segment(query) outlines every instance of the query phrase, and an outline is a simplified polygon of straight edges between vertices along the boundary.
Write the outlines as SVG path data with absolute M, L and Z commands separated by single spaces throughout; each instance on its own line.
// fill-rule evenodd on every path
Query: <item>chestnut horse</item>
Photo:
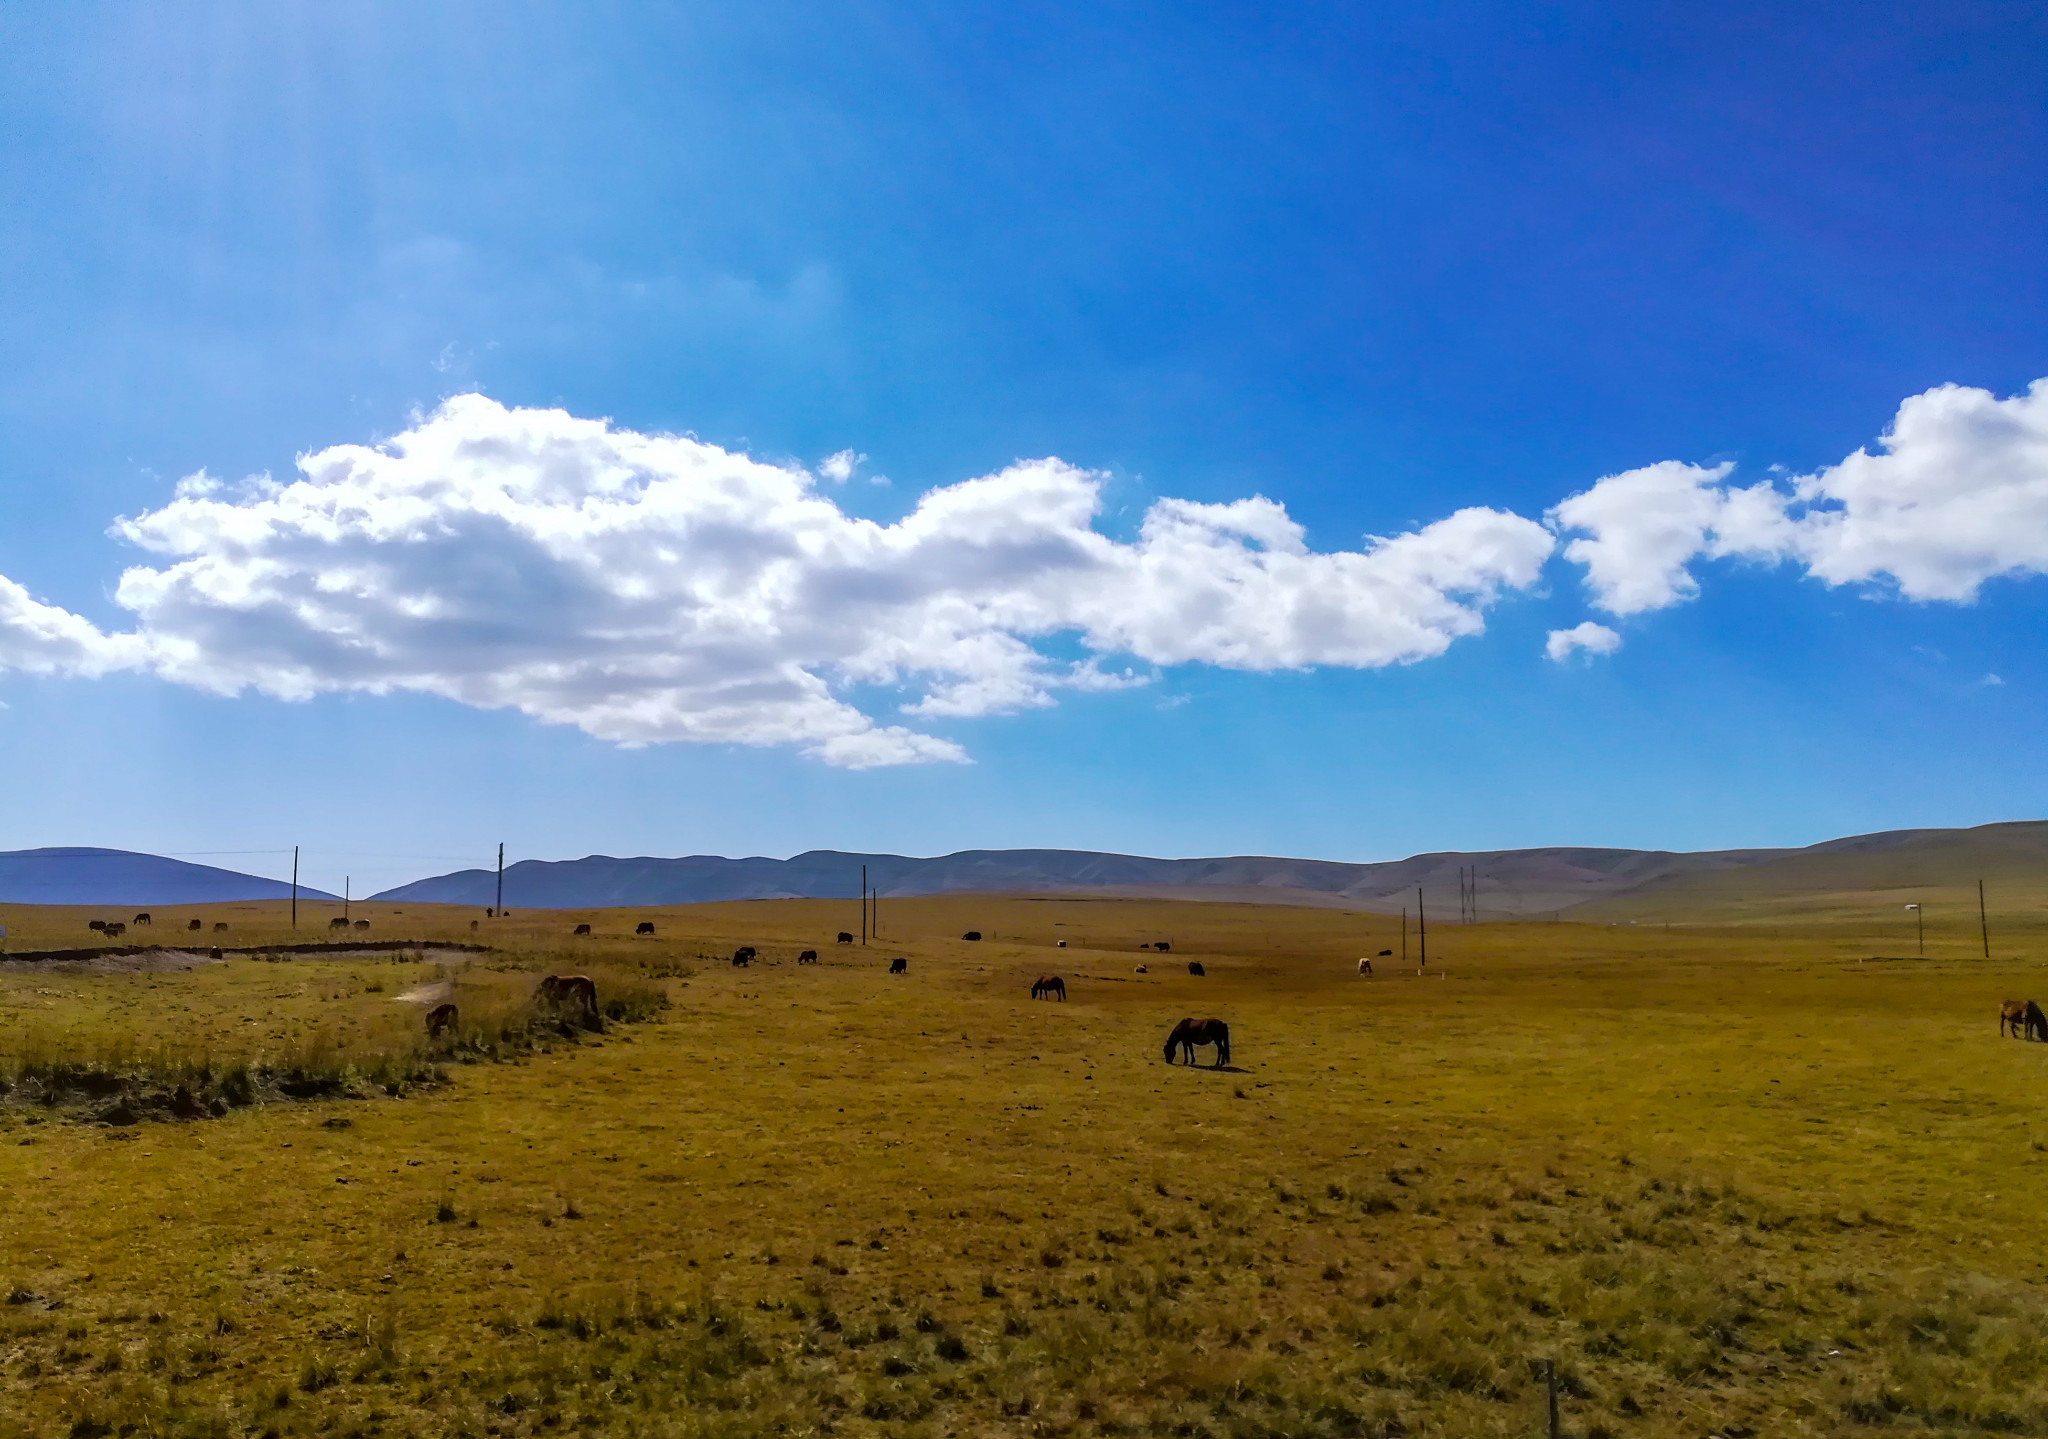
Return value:
M 1230 1064 L 1230 1043 L 1228 1025 L 1221 1020 L 1184 1018 L 1169 1035 L 1164 1048 L 1164 1058 L 1169 1064 L 1174 1061 L 1177 1049 L 1183 1052 L 1187 1064 L 1194 1065 L 1194 1052 L 1197 1046 L 1214 1044 L 1217 1051 L 1216 1068 L 1222 1068 Z
M 1056 975 L 1046 975 L 1039 978 L 1031 987 L 1031 995 L 1033 999 L 1056 997 L 1063 1002 L 1066 997 L 1066 988 L 1063 978 Z

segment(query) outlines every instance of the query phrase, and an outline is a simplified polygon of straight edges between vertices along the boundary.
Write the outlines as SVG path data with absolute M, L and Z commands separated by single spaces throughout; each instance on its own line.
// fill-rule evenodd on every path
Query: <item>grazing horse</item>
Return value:
M 1361 958 L 1358 961 L 1358 973 L 1363 976 L 1372 977 L 1374 972 L 1371 959 Z
M 548 975 L 542 979 L 536 997 L 537 1003 L 553 1008 L 570 1007 L 580 1012 L 586 1022 L 594 1027 L 602 1027 L 594 981 L 583 975 Z
M 88 927 L 90 931 L 103 932 L 108 928 L 108 923 L 103 920 L 95 920 L 89 922 Z
M 2024 1021 L 2027 1038 L 2048 1041 L 2048 1018 L 2036 1002 L 2028 1000 Z
M 1205 976 L 1206 970 L 1201 962 L 1191 961 L 1188 965 L 1188 973 L 1193 976 Z
M 2028 1001 L 2020 999 L 2009 998 L 2001 1001 L 1999 1016 L 2000 1034 L 2004 1036 L 2009 1034 L 2013 1037 L 2024 1037 L 2022 1032 L 2025 1024 Z
M 438 1037 L 457 1026 L 459 1015 L 458 1007 L 452 1003 L 443 1003 L 430 1010 L 426 1017 L 426 1027 L 430 1038 Z
M 642 921 L 637 924 L 635 934 L 651 936 L 655 934 L 655 925 L 649 921 Z
M 731 963 L 736 967 L 748 966 L 757 956 L 756 948 L 750 946 L 744 946 L 735 950 L 732 956 Z
M 1039 978 L 1031 987 L 1031 995 L 1032 999 L 1057 997 L 1062 1003 L 1066 998 L 1066 986 L 1064 980 L 1056 975 L 1046 975 Z
M 815 964 L 819 962 L 817 950 L 813 949 L 807 949 L 800 952 L 796 959 L 798 964 Z
M 591 926 L 587 923 L 576 925 L 573 934 L 576 936 L 589 936 L 592 932 Z
M 907 958 L 898 957 L 891 960 L 888 973 L 893 974 L 900 974 L 907 973 Z
M 106 923 L 103 931 L 107 936 L 117 937 L 125 933 L 127 926 L 120 921 Z
M 1230 1064 L 1230 1045 L 1228 1025 L 1221 1020 L 1184 1018 L 1173 1030 L 1166 1041 L 1163 1058 L 1170 1064 L 1174 1061 L 1177 1049 L 1184 1053 L 1187 1065 L 1194 1065 L 1194 1052 L 1197 1046 L 1214 1044 L 1217 1051 L 1216 1068 L 1222 1068 Z
M 842 944 L 851 944 L 855 938 L 851 932 L 841 931 L 837 933 L 836 942 Z
M 134 917 L 133 923 L 139 926 L 152 926 L 153 922 L 150 912 L 139 912 Z
M 962 941 L 980 941 L 982 937 L 981 931 L 968 931 L 962 934 Z

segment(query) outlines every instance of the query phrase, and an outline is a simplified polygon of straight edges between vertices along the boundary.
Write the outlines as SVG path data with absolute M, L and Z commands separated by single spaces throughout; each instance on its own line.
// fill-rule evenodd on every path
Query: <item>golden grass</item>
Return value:
M 1113 901 L 958 898 L 884 903 L 882 946 L 832 945 L 846 906 L 797 901 L 658 911 L 653 941 L 632 939 L 634 913 L 516 917 L 480 930 L 494 954 L 444 968 L 403 958 L 228 960 L 170 974 L 0 968 L 0 1049 L 204 1044 L 217 1062 L 328 1035 L 329 1052 L 378 1049 L 403 991 L 449 981 L 485 1033 L 545 969 L 597 968 L 601 990 L 667 994 L 658 1020 L 501 1052 L 401 1098 L 257 1103 L 212 1120 L 109 1128 L 0 1106 L 0 1434 L 1031 1434 L 1205 1436 L 1540 1433 L 1539 1359 L 1557 1359 L 1571 1434 L 2048 1432 L 2048 1226 L 2037 1203 L 2048 1143 L 2037 1097 L 2048 1048 L 1997 1038 L 1996 1000 L 2046 984 L 2034 958 L 1878 963 L 1854 922 L 1813 920 L 1782 939 L 1734 928 L 1530 924 L 1438 927 L 1429 972 L 1356 977 L 1356 956 L 1399 945 L 1393 921 L 1321 910 Z M 1165 1030 L 1189 1013 L 1231 1022 L 1236 1072 L 1163 1065 Z M 415 939 L 467 936 L 467 912 L 420 912 Z M 1028 1000 L 1031 978 L 1065 975 L 1068 1004 Z M 764 954 L 747 970 L 712 961 L 744 941 Z

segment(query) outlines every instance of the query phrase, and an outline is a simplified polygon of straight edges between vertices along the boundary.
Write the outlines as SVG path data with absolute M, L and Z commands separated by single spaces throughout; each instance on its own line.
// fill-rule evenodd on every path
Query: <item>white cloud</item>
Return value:
M 827 479 L 841 483 L 850 479 L 858 467 L 867 457 L 849 448 L 840 450 L 825 458 L 819 465 L 819 472 Z
M 1533 585 L 1554 542 L 1539 524 L 1478 508 L 1353 552 L 1315 553 L 1278 503 L 1157 501 L 1130 543 L 1097 531 L 1101 478 L 1051 459 L 927 492 L 904 520 L 888 526 L 846 514 L 801 470 L 771 466 L 688 438 L 644 435 L 548 410 L 515 410 L 471 394 L 456 398 L 380 447 L 340 446 L 302 457 L 297 480 L 228 486 L 193 475 L 163 508 L 117 523 L 116 533 L 161 559 L 123 574 L 115 597 L 138 617 L 135 635 L 111 636 L 24 596 L 0 613 L 0 663 L 44 669 L 145 662 L 165 677 L 227 694 L 250 688 L 291 699 L 329 691 L 423 691 L 484 708 L 508 707 L 624 744 L 689 741 L 798 746 L 834 764 L 861 766 L 965 758 L 955 742 L 875 719 L 853 703 L 866 686 L 909 687 L 905 716 L 961 718 L 1045 705 L 1062 689 L 1105 690 L 1147 683 L 1148 672 L 1104 663 L 1124 655 L 1144 667 L 1199 662 L 1246 670 L 1391 664 L 1426 658 L 1483 629 L 1483 609 L 1503 591 Z M 1063 635 L 1087 651 L 1079 662 L 1055 662 L 1038 645 Z
M 1732 467 L 1705 468 L 1669 461 L 1605 478 L 1550 511 L 1556 528 L 1581 535 L 1565 544 L 1565 557 L 1587 566 L 1586 582 L 1600 608 L 1622 615 L 1669 606 L 1698 592 L 1691 564 L 1700 558 L 1737 557 L 1766 562 L 1795 561 L 1829 586 L 1863 582 L 1885 586 L 1912 600 L 1969 602 L 1988 579 L 2048 572 L 2048 380 L 2039 380 L 2024 393 L 2001 400 L 1985 390 L 1947 384 L 1907 399 L 1878 443 L 1812 475 L 1736 488 L 1723 483 Z
M 135 636 L 108 636 L 82 617 L 35 600 L 21 585 L 0 575 L 0 669 L 36 674 L 70 674 L 94 676 L 142 663 L 145 648 Z
M 1547 658 L 1555 662 L 1562 662 L 1581 651 L 1591 655 L 1612 655 L 1621 647 L 1622 639 L 1617 632 L 1605 626 L 1588 621 L 1570 629 L 1552 631 L 1548 634 L 1545 651 Z
M 1986 673 L 1980 682 L 1985 687 L 2003 687 L 2006 683 L 2002 677 L 1995 673 Z

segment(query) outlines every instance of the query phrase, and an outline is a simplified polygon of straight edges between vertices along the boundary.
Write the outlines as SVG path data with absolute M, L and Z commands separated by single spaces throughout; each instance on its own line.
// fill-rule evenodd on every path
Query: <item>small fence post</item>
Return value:
M 1548 1432 L 1549 1439 L 1561 1439 L 1557 1386 L 1556 1365 L 1554 1359 L 1546 1359 L 1544 1363 L 1547 1398 Z

